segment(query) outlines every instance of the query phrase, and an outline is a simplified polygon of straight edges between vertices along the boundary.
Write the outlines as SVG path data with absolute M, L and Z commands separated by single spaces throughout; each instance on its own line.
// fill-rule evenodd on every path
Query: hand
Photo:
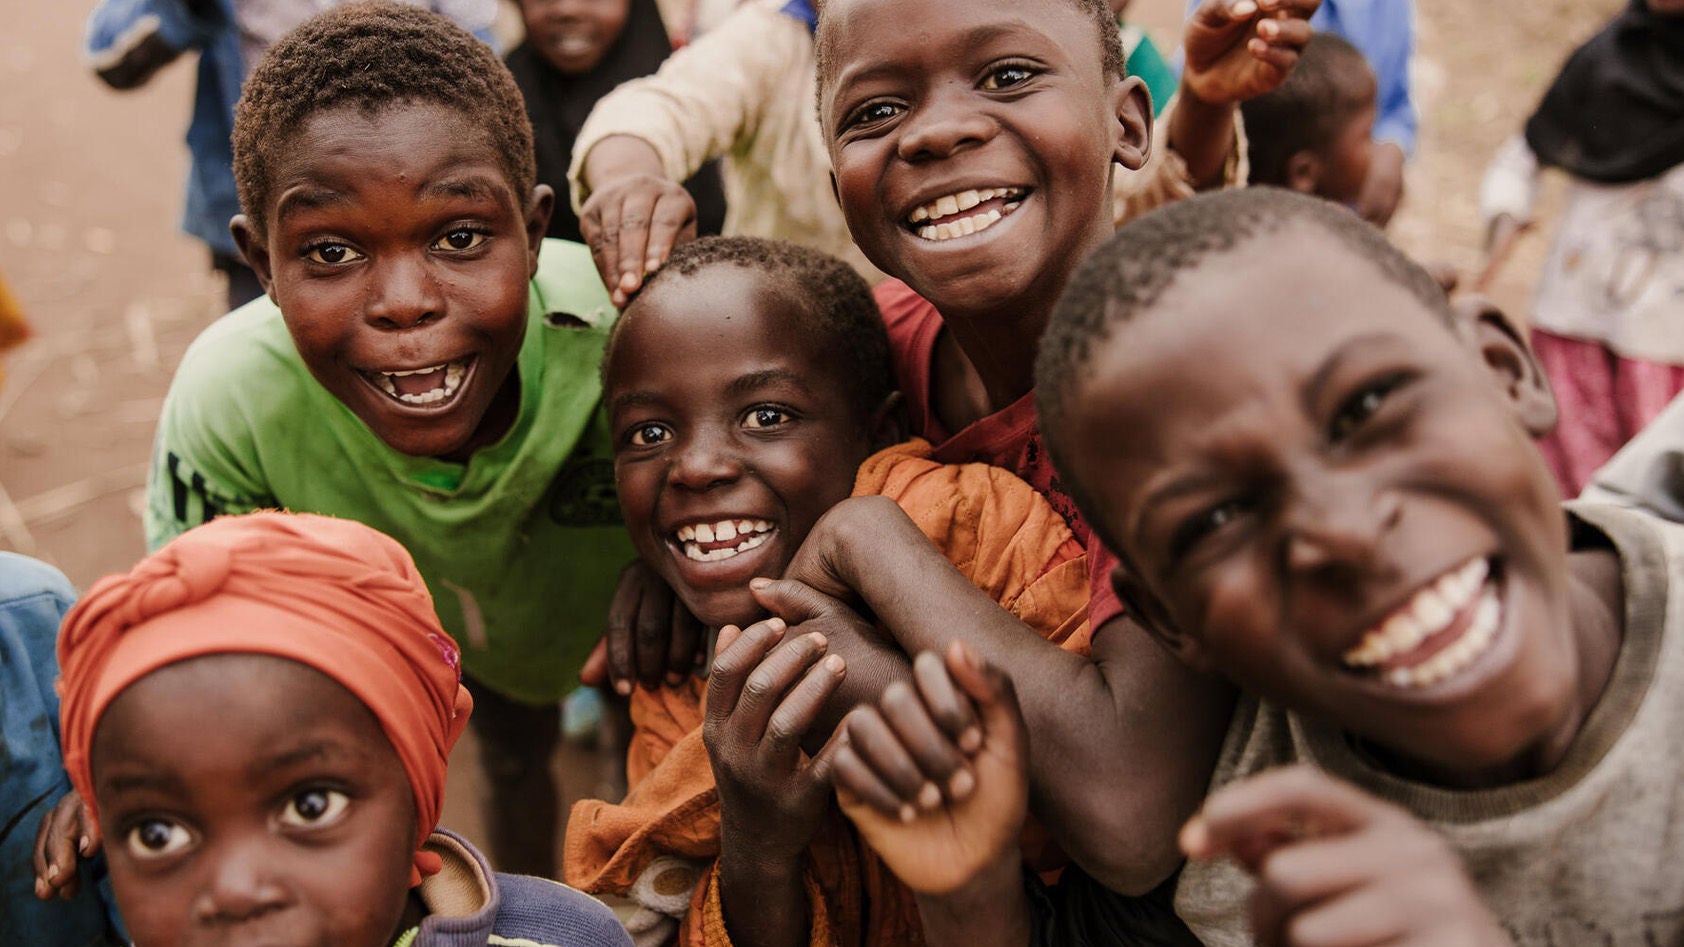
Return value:
M 615 306 L 623 308 L 645 279 L 666 260 L 675 245 L 693 240 L 697 237 L 697 212 L 693 197 L 680 184 L 668 178 L 657 152 L 646 142 L 633 136 L 617 135 L 604 139 L 592 148 L 582 174 L 593 190 L 580 209 L 581 233 Z
M 1393 142 L 1379 142 L 1374 145 L 1372 162 L 1356 201 L 1355 209 L 1360 216 L 1379 227 L 1385 228 L 1401 202 L 1404 191 L 1404 174 L 1405 156 L 1400 146 Z
M 1384 944 L 1393 945 L 1508 945 L 1512 943 L 1480 899 L 1458 856 L 1441 837 L 1401 808 L 1380 800 L 1305 765 L 1273 770 L 1217 791 L 1181 832 L 1182 847 L 1191 858 L 1203 860 L 1227 854 L 1258 880 L 1251 904 L 1252 929 L 1259 942 L 1266 945 Z
M 622 572 L 610 605 L 607 629 L 581 669 L 581 682 L 589 686 L 602 686 L 612 679 L 616 692 L 626 697 L 638 682 L 652 689 L 664 680 L 670 687 L 683 683 L 695 669 L 706 643 L 700 623 L 658 574 L 639 560 L 628 565 Z
M 839 655 L 826 655 L 827 641 L 823 634 L 809 633 L 783 640 L 786 624 L 775 618 L 757 623 L 739 634 L 733 625 L 721 629 L 716 656 L 709 679 L 703 737 L 718 788 L 722 825 L 722 850 L 748 845 L 774 864 L 794 864 L 812 840 L 830 800 L 833 744 L 810 760 L 801 752 L 801 738 L 813 727 L 820 709 L 843 679 L 847 664 Z M 741 826 L 739 833 L 726 826 Z
M 1233 105 L 1272 91 L 1283 84 L 1313 32 L 1308 22 L 1321 0 L 1204 0 L 1186 23 L 1184 35 L 1185 63 L 1181 90 L 1210 105 Z
M 955 640 L 942 659 L 931 652 L 920 653 L 913 666 L 917 690 L 901 682 L 887 688 L 879 707 L 860 706 L 845 720 L 846 736 L 835 754 L 834 778 L 843 811 L 901 881 L 920 894 L 939 895 L 958 891 L 996 866 L 1019 861 L 1018 841 L 1028 806 L 1027 735 L 1011 681 L 999 670 L 981 662 L 969 646 Z
M 37 833 L 33 855 L 35 897 L 47 901 L 55 895 L 66 900 L 75 897 L 79 890 L 78 860 L 93 857 L 101 848 L 101 837 L 80 796 L 73 790 L 66 794 L 44 816 Z
M 944 565 L 948 561 L 898 504 L 884 496 L 863 496 L 846 499 L 834 506 L 819 518 L 786 568 L 784 578 L 800 582 L 819 592 L 851 605 L 860 599 L 861 577 L 854 568 L 857 553 L 862 553 L 869 563 L 881 549 L 892 548 L 909 553 L 924 549 Z

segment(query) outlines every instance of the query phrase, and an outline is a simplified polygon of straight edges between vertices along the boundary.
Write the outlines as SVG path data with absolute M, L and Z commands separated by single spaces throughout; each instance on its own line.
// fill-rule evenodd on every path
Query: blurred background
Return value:
M 130 566 L 144 552 L 139 514 L 154 424 L 176 363 L 192 337 L 222 313 L 224 285 L 210 270 L 205 247 L 177 229 L 188 157 L 183 138 L 192 108 L 194 62 L 186 55 L 138 91 L 114 92 L 96 80 L 82 53 L 82 31 L 94 0 L 0 0 L 0 270 L 36 332 L 34 338 L 6 356 L 0 394 L 0 547 L 47 559 L 83 588 L 102 574 Z M 1468 282 L 1484 263 L 1476 192 L 1485 164 L 1502 141 L 1521 127 L 1566 54 L 1624 5 L 1618 0 L 1417 0 L 1418 28 L 1414 80 L 1421 121 L 1420 149 L 1408 170 L 1405 203 L 1389 229 L 1393 239 L 1420 260 L 1454 265 Z M 1539 209 L 1540 228 L 1527 236 L 1492 286 L 1492 293 L 1510 312 L 1523 316 L 1561 201 L 1562 181 L 1549 180 Z M 475 808 L 477 766 L 454 766 L 444 822 L 481 841 Z M 1135 0 L 1128 14 L 1167 51 L 1177 46 L 1182 0 Z M 594 791 L 598 768 L 591 754 L 571 749 L 560 762 L 569 798 Z M 505 42 L 515 41 L 519 19 L 506 9 L 495 32 Z

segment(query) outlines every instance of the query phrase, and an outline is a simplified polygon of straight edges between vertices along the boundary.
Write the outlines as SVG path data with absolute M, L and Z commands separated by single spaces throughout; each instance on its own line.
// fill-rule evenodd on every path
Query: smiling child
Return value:
M 633 557 L 614 503 L 607 429 L 598 405 L 598 364 L 613 315 L 583 246 L 542 239 L 554 194 L 534 182 L 531 131 L 514 81 L 490 50 L 445 20 L 407 5 L 378 3 L 349 6 L 314 19 L 273 47 L 247 85 L 235 129 L 236 168 L 246 214 L 233 220 L 235 236 L 269 294 L 206 330 L 186 353 L 162 412 L 149 487 L 147 530 L 152 547 L 215 515 L 269 507 L 332 514 L 370 524 L 405 543 L 429 582 L 445 626 L 462 647 L 465 670 L 480 706 L 476 727 L 490 779 L 487 809 L 494 858 L 512 870 L 550 876 L 558 793 L 547 765 L 560 733 L 556 703 L 570 689 L 606 614 L 619 570 Z
M 809 248 L 742 237 L 708 239 L 681 246 L 635 297 L 618 324 L 604 365 L 605 391 L 615 435 L 616 479 L 626 522 L 641 556 L 706 626 L 722 630 L 710 680 L 674 690 L 638 690 L 633 697 L 632 793 L 623 804 L 579 802 L 569 824 L 566 878 L 588 892 L 630 895 L 648 910 L 631 925 L 652 943 L 670 935 L 677 920 L 683 943 L 906 943 L 918 930 L 910 899 L 833 816 L 823 764 L 802 758 L 800 746 L 822 744 L 842 711 L 883 694 L 886 667 L 905 663 L 867 624 L 842 633 L 791 635 L 786 643 L 750 587 L 757 576 L 781 576 L 826 512 L 847 504 L 885 505 L 952 562 L 943 568 L 988 606 L 1063 647 L 1085 654 L 1087 577 L 1083 551 L 1057 513 L 1028 485 L 997 467 L 937 465 L 922 441 L 900 443 L 899 397 L 892 388 L 887 340 L 867 285 L 849 265 Z
M 104 837 L 118 904 L 136 947 L 247 943 L 376 947 L 510 943 L 558 945 L 627 944 L 624 931 L 606 906 L 551 881 L 497 874 L 464 839 L 437 829 L 449 751 L 466 725 L 474 703 L 460 683 L 459 653 L 437 622 L 426 587 L 401 546 L 353 521 L 270 512 L 225 518 L 187 532 L 125 574 L 106 577 L 69 613 L 59 641 L 66 768 Z
M 1453 312 L 1431 278 L 1366 225 L 1333 205 L 1267 188 L 1191 200 L 1131 225 L 1082 269 L 1056 313 L 1039 369 L 1041 412 L 1062 473 L 1124 562 L 1111 579 L 1153 634 L 1184 662 L 1220 672 L 1244 688 L 1212 786 L 1218 790 L 1182 835 L 1193 861 L 1179 880 L 1176 909 L 1204 943 L 1557 943 L 1674 943 L 1683 933 L 1684 879 L 1668 842 L 1679 831 L 1673 740 L 1684 714 L 1676 695 L 1684 642 L 1668 598 L 1684 573 L 1684 532 L 1640 513 L 1561 499 L 1532 439 L 1555 420 L 1550 390 L 1513 324 L 1494 311 Z M 958 820 L 978 832 L 1021 809 L 1022 734 L 1004 682 L 956 652 L 947 666 L 989 724 L 976 792 Z M 1030 907 L 997 870 L 981 866 L 931 899 L 931 909 L 989 892 L 1001 930 L 1023 930 Z M 1072 931 L 1105 914 L 1107 895 L 1091 887 L 1037 908 L 1037 922 Z M 888 856 L 902 845 L 890 820 L 855 807 Z M 874 768 L 837 756 L 838 783 L 870 788 Z M 1310 766 L 1256 774 L 1293 761 Z M 1014 854 L 996 845 L 996 866 Z

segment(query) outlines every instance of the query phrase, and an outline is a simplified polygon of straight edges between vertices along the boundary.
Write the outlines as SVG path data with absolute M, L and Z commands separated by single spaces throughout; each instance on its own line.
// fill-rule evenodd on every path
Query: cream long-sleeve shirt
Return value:
M 578 212 L 591 191 L 580 175 L 585 157 L 603 138 L 627 134 L 649 143 L 660 157 L 669 180 L 684 181 L 705 161 L 721 157 L 728 206 L 723 233 L 756 235 L 808 245 L 847 260 L 873 283 L 883 277 L 854 246 L 831 188 L 828 148 L 817 115 L 814 41 L 805 23 L 780 11 L 786 0 L 749 0 L 720 25 L 669 57 L 656 74 L 624 83 L 597 103 L 577 139 L 569 173 L 573 205 Z M 1194 192 L 1181 158 L 1160 144 L 1170 114 L 1167 110 L 1157 125 L 1159 142 L 1143 170 L 1115 174 L 1115 216 L 1119 222 Z M 1243 135 L 1236 134 L 1236 146 L 1228 164 L 1227 185 L 1246 182 Z

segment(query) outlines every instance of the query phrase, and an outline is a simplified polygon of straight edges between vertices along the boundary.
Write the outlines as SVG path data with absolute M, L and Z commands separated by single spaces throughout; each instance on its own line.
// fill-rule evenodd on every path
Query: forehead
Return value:
M 820 76 L 821 88 L 827 93 L 848 83 L 882 74 L 941 67 L 996 52 L 998 45 L 1050 45 L 1072 56 L 1090 52 L 1097 67 L 1102 56 L 1096 21 L 1073 0 L 826 0 L 818 38 L 825 67 Z
M 325 185 L 343 189 L 370 182 L 399 183 L 418 189 L 447 180 L 457 180 L 464 189 L 490 191 L 499 201 L 518 197 L 489 127 L 456 109 L 433 102 L 399 102 L 369 110 L 351 104 L 321 111 L 307 117 L 291 136 L 271 144 L 277 151 L 269 201 L 278 205 L 293 188 Z

